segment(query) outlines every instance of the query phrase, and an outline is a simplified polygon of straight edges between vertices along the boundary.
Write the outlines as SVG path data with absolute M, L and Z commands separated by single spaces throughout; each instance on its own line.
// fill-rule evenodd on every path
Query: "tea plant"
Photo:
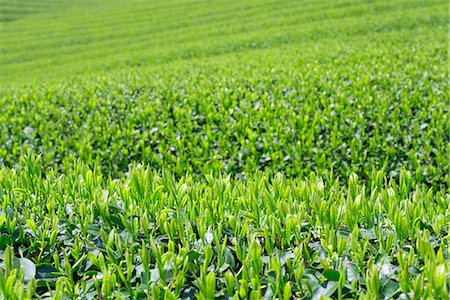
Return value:
M 450 284 L 449 233 L 450 217 L 450 155 L 448 41 L 448 2 L 441 0 L 321 1 L 182 1 L 106 0 L 86 1 L 0 1 L 0 299 L 432 299 L 448 299 Z
M 365 181 L 380 170 L 397 179 L 401 167 L 410 170 L 417 181 L 433 186 L 448 186 L 449 177 L 448 150 L 448 93 L 448 79 L 437 68 L 426 74 L 414 64 L 406 63 L 413 53 L 402 48 L 398 54 L 401 58 L 388 65 L 377 65 L 380 57 L 394 50 L 383 49 L 367 56 L 328 59 L 329 64 L 352 65 L 329 71 L 328 65 L 317 61 L 293 66 L 251 69 L 251 65 L 233 71 L 231 62 L 215 67 L 203 65 L 187 68 L 175 68 L 176 72 L 140 78 L 136 75 L 113 76 L 101 82 L 93 81 L 62 84 L 58 86 L 34 86 L 12 90 L 0 98 L 0 163 L 13 168 L 26 145 L 38 152 L 43 154 L 43 163 L 48 167 L 69 165 L 78 157 L 91 165 L 98 163 L 103 172 L 118 177 L 127 170 L 130 163 L 137 161 L 155 168 L 169 167 L 174 174 L 181 176 L 187 172 L 199 174 L 226 172 L 242 178 L 258 169 L 271 173 L 282 172 L 289 176 L 304 176 L 313 171 L 319 174 L 332 172 L 344 180 L 354 171 Z M 435 58 L 430 58 L 429 64 L 433 66 Z
M 282 299 L 299 298 L 318 299 L 322 296 L 337 298 L 393 298 L 408 299 L 419 295 L 424 298 L 444 299 L 449 293 L 449 221 L 450 215 L 449 194 L 422 188 L 407 171 L 401 171 L 399 182 L 387 179 L 384 173 L 378 172 L 374 181 L 365 186 L 354 173 L 345 185 L 335 178 L 321 178 L 312 173 L 306 178 L 290 179 L 281 174 L 270 177 L 259 171 L 245 181 L 225 176 L 208 176 L 199 181 L 188 174 L 177 181 L 167 170 L 159 173 L 135 164 L 124 179 L 118 180 L 103 177 L 99 170 L 91 170 L 80 162 L 68 173 L 44 172 L 33 155 L 24 156 L 18 169 L 1 168 L 0 186 L 2 206 L 0 214 L 1 244 L 0 292 L 8 299 L 23 299 L 28 297 L 81 298 L 85 299 L 110 298 L 188 298 L 211 299 L 215 297 L 241 299 L 277 298 Z
M 448 123 L 447 17 L 445 1 L 394 1 L 370 3 L 358 1 L 351 4 L 341 1 L 335 3 L 307 1 L 302 5 L 289 1 L 254 4 L 228 1 L 212 6 L 199 1 L 189 9 L 185 3 L 157 3 L 135 0 L 135 6 L 126 1 L 97 2 L 98 9 L 110 8 L 94 16 L 90 2 L 49 4 L 48 12 L 23 17 L 4 28 L 1 42 L 3 87 L 0 92 L 0 165 L 14 167 L 26 145 L 43 155 L 43 166 L 63 168 L 78 157 L 91 166 L 98 163 L 104 173 L 119 178 L 131 162 L 140 162 L 155 168 L 170 167 L 171 173 L 181 176 L 187 172 L 201 174 L 225 172 L 242 178 L 258 169 L 271 175 L 281 171 L 288 176 L 306 176 L 312 171 L 318 174 L 332 173 L 344 180 L 354 171 L 363 180 L 369 179 L 380 169 L 397 180 L 401 168 L 409 170 L 417 181 L 443 189 L 449 185 L 448 142 L 450 137 Z M 146 17 L 146 10 L 152 11 L 155 19 L 167 20 L 161 23 Z M 120 58 L 109 55 L 120 47 Z M 148 47 L 142 36 L 149 38 L 153 47 Z M 131 16 L 135 21 L 123 26 Z M 110 26 L 113 18 L 118 27 Z M 249 31 L 241 30 L 246 23 Z M 63 10 L 58 5 L 71 6 Z M 54 43 L 67 46 L 62 49 Z

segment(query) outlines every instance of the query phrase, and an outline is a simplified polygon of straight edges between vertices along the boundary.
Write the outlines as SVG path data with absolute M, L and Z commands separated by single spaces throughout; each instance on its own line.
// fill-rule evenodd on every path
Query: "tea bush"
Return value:
M 449 244 L 450 205 L 448 39 L 448 4 L 444 1 L 345 1 L 182 1 L 105 0 L 89 1 L 0 1 L 0 298 L 9 299 L 262 299 L 448 299 L 450 285 Z

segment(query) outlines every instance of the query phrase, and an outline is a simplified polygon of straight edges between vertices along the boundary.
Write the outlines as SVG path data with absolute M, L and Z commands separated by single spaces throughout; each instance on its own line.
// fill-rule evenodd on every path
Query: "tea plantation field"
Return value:
M 78 0 L 0 0 L 0 299 L 442 299 L 448 299 L 450 291 L 450 152 L 448 31 L 449 1 L 437 0 L 308 0 L 210 1 Z

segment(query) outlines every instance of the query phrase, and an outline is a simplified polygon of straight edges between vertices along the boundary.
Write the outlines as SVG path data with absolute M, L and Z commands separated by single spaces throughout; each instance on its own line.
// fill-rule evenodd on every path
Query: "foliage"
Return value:
M 49 167 L 70 165 L 74 159 L 79 158 L 88 163 L 101 165 L 103 173 L 118 177 L 127 170 L 130 163 L 137 161 L 155 168 L 169 167 L 174 174 L 181 176 L 187 172 L 199 174 L 226 172 L 244 178 L 247 173 L 259 169 L 272 174 L 282 172 L 289 176 L 304 176 L 313 171 L 320 174 L 332 171 L 344 180 L 354 171 L 364 180 L 371 178 L 378 170 L 382 170 L 392 177 L 398 177 L 400 167 L 410 170 L 418 181 L 434 186 L 449 185 L 449 166 L 447 162 L 449 133 L 448 122 L 448 106 L 445 101 L 448 78 L 437 69 L 428 73 L 407 61 L 414 54 L 401 48 L 400 59 L 381 65 L 376 64 L 388 50 L 376 51 L 369 56 L 335 57 L 326 61 L 288 66 L 288 52 L 285 62 L 274 67 L 256 64 L 233 70 L 231 62 L 208 66 L 204 63 L 187 69 L 176 67 L 172 70 L 140 78 L 136 75 L 111 76 L 101 81 L 83 81 L 16 89 L 7 93 L 0 101 L 0 163 L 14 168 L 26 144 L 43 155 L 43 163 Z M 329 64 L 340 66 L 330 70 Z
M 280 173 L 270 178 L 260 171 L 244 182 L 227 176 L 207 177 L 199 182 L 189 175 L 177 181 L 169 172 L 159 173 L 141 166 L 132 166 L 125 179 L 117 180 L 103 177 L 97 169 L 93 171 L 79 162 L 70 173 L 42 172 L 39 162 L 31 155 L 23 158 L 20 169 L 1 168 L 0 179 L 2 206 L 0 219 L 2 259 L 0 292 L 8 299 L 39 295 L 60 299 L 64 295 L 70 298 L 187 298 L 196 295 L 200 299 L 233 297 L 237 299 L 271 297 L 282 299 L 299 298 L 318 299 L 322 296 L 337 298 L 406 298 L 412 295 L 420 295 L 424 298 L 444 298 L 449 293 L 449 195 L 425 189 L 417 185 L 409 172 L 401 172 L 399 182 L 389 181 L 380 171 L 368 187 L 361 183 L 354 173 L 345 185 L 332 178 L 323 179 L 313 174 L 304 179 L 288 179 Z
M 0 0 L 0 299 L 197 299 L 351 299 L 445 299 L 449 296 L 450 150 L 448 43 L 448 3 L 442 0 L 382 1 L 353 0 L 163 1 L 132 0 L 60 1 Z
M 178 41 L 172 23 L 157 23 L 174 34 L 157 50 L 166 49 L 170 59 L 156 63 L 142 54 L 143 68 L 130 62 L 121 71 L 119 60 L 106 58 L 107 45 L 95 45 L 104 52 L 105 58 L 96 58 L 96 65 L 86 58 L 77 56 L 77 65 L 65 61 L 70 55 L 47 46 L 56 41 L 65 42 L 59 32 L 69 25 L 84 28 L 88 12 L 78 18 L 56 19 L 51 22 L 62 22 L 61 27 L 32 27 L 27 23 L 48 15 L 24 18 L 11 25 L 13 29 L 4 32 L 2 75 L 7 73 L 6 87 L 0 94 L 0 165 L 14 167 L 26 145 L 43 155 L 43 163 L 47 168 L 70 166 L 74 159 L 80 158 L 91 166 L 100 165 L 105 174 L 120 177 L 131 162 L 140 162 L 155 168 L 167 167 L 179 177 L 187 173 L 206 174 L 224 172 L 243 178 L 257 170 L 264 170 L 270 175 L 280 172 L 292 177 L 308 175 L 312 171 L 319 174 L 333 173 L 345 181 L 354 171 L 365 181 L 380 170 L 397 179 L 401 167 L 411 171 L 416 180 L 435 187 L 448 187 L 450 170 L 447 162 L 450 131 L 448 120 L 448 87 L 446 15 L 438 9 L 440 2 L 414 3 L 355 3 L 351 6 L 310 3 L 300 6 L 305 12 L 297 16 L 285 13 L 294 3 L 274 4 L 285 24 L 273 25 L 280 20 L 268 13 L 269 4 L 249 5 L 249 19 L 266 16 L 267 25 L 238 35 L 242 40 L 230 40 L 227 36 L 213 35 L 196 46 Z M 226 22 L 231 33 L 242 25 L 235 19 L 211 21 L 208 31 L 198 30 L 200 19 L 180 19 L 189 29 L 193 39 Z M 53 58 L 63 60 L 67 66 L 61 70 L 70 74 L 73 67 L 85 70 L 73 78 L 53 70 L 54 63 L 41 64 L 43 45 Z M 88 37 L 101 40 L 109 34 L 110 18 L 95 22 L 97 30 L 88 31 Z M 138 18 L 127 30 L 115 33 L 120 37 L 135 37 L 131 33 L 151 21 Z M 238 11 L 242 5 L 232 1 L 218 5 L 225 15 Z M 70 50 L 80 54 L 92 55 L 74 48 L 83 31 L 74 29 Z M 37 35 L 27 36 L 27 30 L 52 31 L 51 41 Z M 38 70 L 41 75 L 58 76 L 58 80 L 43 80 L 29 71 Z M 322 32 L 326 26 L 335 28 L 337 37 Z M 22 85 L 10 80 L 20 75 L 26 76 Z M 125 48 L 121 53 L 124 59 L 136 52 Z M 16 49 L 18 36 L 24 39 L 23 48 Z M 27 73 L 10 68 L 28 65 Z M 110 72 L 103 72 L 99 65 L 111 65 Z M 324 25 L 317 21 L 333 12 Z M 169 11 L 160 3 L 159 14 L 165 14 Z M 405 18 L 395 18 L 399 13 L 406 14 L 405 9 L 411 10 Z M 126 14 L 119 14 L 117 22 L 125 22 Z M 213 8 L 199 4 L 204 13 Z M 91 73 L 85 63 L 98 68 Z M 379 28 L 379 18 L 385 22 L 383 30 Z M 148 36 L 156 38 L 157 27 Z M 141 9 L 155 4 L 140 3 Z M 372 21 L 367 14 L 379 16 Z M 182 59 L 172 53 L 176 48 Z M 123 3 L 112 9 L 123 9 Z

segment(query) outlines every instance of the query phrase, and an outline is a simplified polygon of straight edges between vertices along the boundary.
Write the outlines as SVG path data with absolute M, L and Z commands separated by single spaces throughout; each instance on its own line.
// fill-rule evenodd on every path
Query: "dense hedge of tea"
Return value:
M 368 185 L 361 184 L 356 173 L 350 177 L 347 185 L 331 178 L 323 179 L 312 174 L 304 179 L 289 179 L 280 174 L 270 178 L 260 172 L 243 181 L 226 176 L 210 177 L 199 181 L 190 176 L 177 180 L 167 172 L 160 174 L 139 166 L 132 167 L 126 177 L 120 180 L 111 180 L 79 163 L 68 173 L 43 172 L 38 161 L 31 155 L 25 156 L 18 169 L 1 168 L 0 173 L 0 194 L 4 210 L 0 217 L 1 243 L 9 245 L 2 253 L 4 271 L 0 272 L 0 289 L 8 299 L 33 295 L 90 299 L 98 298 L 141 298 L 164 299 L 190 298 L 211 299 L 215 297 L 242 299 L 276 298 L 281 299 L 300 298 L 317 299 L 321 297 L 374 299 L 378 297 L 406 299 L 414 295 L 426 298 L 444 299 L 448 294 L 449 195 L 424 188 L 416 184 L 410 173 L 402 172 L 398 182 L 388 180 L 380 171 Z M 17 265 L 25 267 L 20 273 L 16 271 Z
M 54 1 L 0 1 L 0 298 L 13 299 L 43 298 L 120 299 L 160 298 L 309 299 L 331 298 L 436 299 L 446 298 L 450 289 L 449 242 L 450 206 L 448 190 L 450 179 L 449 156 L 448 5 L 445 1 L 311 1 L 146 1 L 140 0 Z
M 82 5 L 73 8 L 80 16 L 58 15 L 51 20 L 43 13 L 23 18 L 2 29 L 2 71 L 4 87 L 0 100 L 0 164 L 13 168 L 26 144 L 42 155 L 44 166 L 61 166 L 78 158 L 89 164 L 99 163 L 106 175 L 120 176 L 134 160 L 156 168 L 167 166 L 177 176 L 187 172 L 201 174 L 225 172 L 243 177 L 247 171 L 266 170 L 270 175 L 280 171 L 289 176 L 303 176 L 314 170 L 319 174 L 332 172 L 345 180 L 354 171 L 364 180 L 370 178 L 375 171 L 382 170 L 392 177 L 398 176 L 401 167 L 410 170 L 418 181 L 434 186 L 448 184 L 449 165 L 446 160 L 449 135 L 448 118 L 448 79 L 445 26 L 446 14 L 437 9 L 441 2 L 426 3 L 361 3 L 334 5 L 328 3 L 253 5 L 226 3 L 214 8 L 197 2 L 203 12 L 215 11 L 221 18 L 191 19 L 186 16 L 176 22 L 172 20 L 157 23 L 140 15 L 134 22 L 112 34 L 111 17 L 117 12 L 116 23 L 120 24 L 130 17 L 128 13 L 118 14 L 125 6 L 132 10 L 134 6 L 123 4 L 111 5 L 104 19 L 92 18 L 92 12 Z M 109 42 L 131 39 L 146 27 L 148 36 L 155 39 L 156 50 L 170 48 L 166 55 L 150 58 L 133 48 L 142 43 L 128 42 L 130 51 L 118 44 L 113 48 Z M 241 32 L 232 39 L 222 34 L 209 35 L 195 44 L 178 41 L 180 26 L 184 21 L 183 38 L 190 33 L 194 40 L 226 25 L 230 33 Z M 136 53 L 146 67 L 129 68 L 137 64 L 128 61 L 124 70 L 119 69 L 122 59 L 132 59 Z M 92 43 L 103 55 L 92 63 L 91 50 L 82 51 L 76 47 L 92 48 Z M 248 16 L 242 23 L 218 14 L 222 9 L 225 15 L 239 13 Z M 109 57 L 105 52 L 120 48 L 120 59 Z M 263 27 L 253 28 L 256 18 L 265 16 Z M 170 14 L 164 4 L 154 14 Z M 67 43 L 63 51 L 51 43 Z M 66 79 L 43 81 L 44 74 L 51 78 Z M 101 66 L 110 66 L 111 72 L 105 72 Z M 164 43 L 156 38 L 160 34 L 164 35 Z M 74 64 L 68 52 L 76 54 Z M 150 10 L 152 4 L 139 4 Z M 95 30 L 86 26 L 95 23 Z M 108 4 L 96 4 L 98 9 Z M 397 18 L 399 14 L 408 14 L 403 18 Z M 278 19 L 273 15 L 279 10 Z M 38 21 L 43 23 L 31 28 Z M 48 33 L 49 39 L 41 38 Z M 48 55 L 51 59 L 42 61 Z
M 328 45 L 330 54 L 339 49 L 348 50 L 351 44 L 363 44 L 367 41 L 379 42 L 377 46 L 368 46 L 365 50 L 370 53 L 373 48 L 403 49 L 408 50 L 407 46 L 397 42 L 401 39 L 424 42 L 422 46 L 430 51 L 425 57 L 436 57 L 436 50 L 444 51 L 447 47 L 447 15 L 448 3 L 443 0 L 397 0 L 393 1 L 339 0 L 335 1 L 321 0 L 304 0 L 300 2 L 294 0 L 194 1 L 179 0 L 163 1 L 131 0 L 81 0 L 77 1 L 57 0 L 0 0 L 0 32 L 1 36 L 0 81 L 9 82 L 66 78 L 70 75 L 107 70 L 115 71 L 132 66 L 152 67 L 170 62 L 186 63 L 193 58 L 217 57 L 222 54 L 244 53 L 257 49 L 269 49 L 279 54 L 280 46 L 292 47 L 291 61 L 303 57 L 305 50 L 312 50 L 316 57 L 320 52 L 316 44 L 329 39 L 337 41 Z M 392 47 L 383 43 L 392 41 Z M 397 59 L 389 55 L 385 58 Z
M 390 50 L 382 49 L 350 56 L 333 56 L 319 60 L 299 61 L 289 64 L 290 59 L 295 55 L 294 49 L 286 49 L 282 57 L 273 58 L 271 53 L 262 53 L 258 60 L 252 60 L 253 53 L 241 56 L 247 63 L 235 68 L 236 59 L 227 57 L 226 61 L 200 62 L 187 66 L 175 66 L 141 77 L 143 70 L 134 75 L 110 76 L 102 80 L 68 82 L 57 85 L 30 86 L 9 91 L 0 99 L 0 139 L 1 163 L 13 168 L 25 144 L 43 154 L 43 161 L 47 166 L 62 165 L 78 157 L 89 163 L 99 163 L 106 174 L 117 176 L 126 171 L 130 162 L 137 161 L 156 168 L 169 167 L 175 174 L 182 175 L 186 172 L 204 174 L 221 171 L 242 176 L 248 171 L 265 170 L 271 174 L 280 171 L 290 176 L 302 176 L 312 171 L 320 173 L 332 171 L 344 179 L 353 171 L 366 180 L 377 170 L 385 170 L 389 176 L 397 176 L 401 167 L 410 170 L 418 181 L 437 186 L 447 183 L 449 171 L 446 151 L 449 135 L 448 127 L 447 76 L 437 64 L 446 55 L 442 50 L 437 57 L 427 57 L 418 44 L 409 43 L 411 49 Z M 407 62 L 413 55 L 421 55 L 427 67 L 418 68 L 416 62 Z M 389 54 L 398 58 L 380 64 L 380 60 Z

